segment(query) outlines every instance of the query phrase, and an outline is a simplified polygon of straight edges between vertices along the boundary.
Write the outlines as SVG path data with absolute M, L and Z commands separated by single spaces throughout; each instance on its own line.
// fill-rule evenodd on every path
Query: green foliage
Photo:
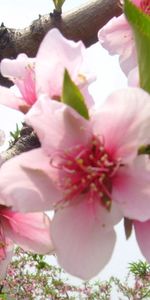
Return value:
M 21 130 L 19 128 L 18 124 L 16 124 L 16 128 L 14 132 L 11 131 L 10 134 L 11 138 L 12 138 L 10 142 L 9 143 L 10 147 L 15 144 L 17 140 L 18 140 L 20 136 L 20 132 Z
M 54 6 L 55 6 L 55 10 L 60 13 L 61 13 L 63 4 L 64 4 L 65 0 L 53 0 Z
M 64 76 L 63 87 L 62 102 L 68 105 L 78 112 L 81 116 L 88 120 L 89 118 L 88 109 L 85 103 L 84 98 L 84 97 L 77 86 L 76 85 L 72 80 L 67 70 L 65 70 Z
M 141 261 L 131 263 L 129 264 L 129 268 L 130 272 L 137 276 L 142 277 L 146 277 L 144 276 L 150 275 L 150 265 L 146 262 L 144 262 L 140 260 Z
M 150 49 L 150 16 L 144 13 L 129 0 L 125 0 L 124 5 L 124 11 L 127 18 L 132 28 L 134 33 L 137 52 L 139 70 L 140 80 L 140 87 L 150 93 L 150 61 L 149 57 Z
M 0 300 L 7 300 L 7 298 L 6 294 L 0 294 Z
M 144 145 L 140 147 L 138 151 L 138 155 L 140 155 L 145 154 L 150 155 L 150 145 Z

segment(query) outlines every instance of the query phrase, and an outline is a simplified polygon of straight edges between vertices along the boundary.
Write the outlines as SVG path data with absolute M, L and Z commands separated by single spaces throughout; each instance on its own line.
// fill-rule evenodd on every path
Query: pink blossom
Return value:
M 108 50 L 109 54 L 112 55 L 118 54 L 119 55 L 119 59 L 120 65 L 123 71 L 127 76 L 133 68 L 134 69 L 137 65 L 137 61 L 135 45 L 133 35 L 131 28 L 124 15 L 122 14 L 121 16 L 112 18 L 98 33 L 98 38 L 101 44 L 104 48 Z
M 145 257 L 148 262 L 150 262 L 150 250 L 149 252 L 150 246 L 150 220 L 149 220 L 145 222 L 133 221 L 135 232 L 136 238 L 140 249 L 142 253 Z
M 108 50 L 109 54 L 112 55 L 118 54 L 119 56 L 119 60 L 121 68 L 126 75 L 129 76 L 129 85 L 136 86 L 140 85 L 139 84 L 139 76 L 137 66 L 137 59 L 136 50 L 135 46 L 133 33 L 129 23 L 128 22 L 125 17 L 123 13 L 121 16 L 117 17 L 113 17 L 103 28 L 99 30 L 98 34 L 98 38 L 102 46 L 107 50 Z M 145 13 L 149 15 L 150 15 L 150 1 L 148 0 L 132 0 L 133 3 L 137 6 Z
M 130 86 L 135 87 L 139 86 L 139 77 L 138 66 L 137 66 L 132 70 L 131 70 L 128 76 L 128 85 Z
M 47 216 L 40 213 L 32 213 L 24 214 L 12 211 L 11 209 L 5 206 L 0 205 L 0 277 L 4 276 L 7 266 L 7 265 L 10 260 L 13 247 L 13 243 L 15 243 L 22 247 L 24 250 L 28 250 L 33 251 L 37 253 L 45 254 L 51 252 L 53 248 L 50 238 L 49 230 L 50 222 Z
M 68 40 L 64 37 L 61 34 L 57 29 L 53 29 L 47 33 L 40 46 L 36 58 L 30 58 L 24 54 L 20 54 L 15 60 L 3 59 L 1 63 L 1 71 L 2 75 L 10 78 L 15 85 L 15 90 L 2 87 L 0 87 L 0 103 L 25 112 L 33 105 L 41 93 L 48 94 L 50 98 L 59 99 L 62 92 L 62 88 L 64 69 L 66 68 L 75 82 L 86 96 L 88 103 L 92 102 L 88 89 L 89 84 L 93 79 L 87 70 L 86 49 L 81 41 L 75 42 Z
M 4 198 L 7 205 L 14 205 L 15 209 L 19 209 L 19 204 L 22 210 L 31 211 L 43 207 L 54 211 L 54 215 L 50 229 L 52 240 L 60 265 L 68 272 L 81 278 L 88 279 L 97 274 L 108 262 L 112 254 L 115 243 L 115 237 L 114 226 L 123 216 L 143 222 L 150 219 L 150 164 L 147 155 L 137 155 L 140 146 L 149 142 L 150 135 L 149 131 L 150 123 L 150 95 L 138 88 L 131 88 L 114 92 L 98 110 L 90 109 L 90 121 L 85 120 L 71 108 L 59 102 L 53 101 L 47 106 L 48 96 L 42 95 L 26 116 L 26 122 L 33 127 L 41 142 L 41 148 L 22 154 L 5 163 L 0 169 L 1 179 L 0 184 L 1 202 Z M 15 168 L 17 175 L 12 174 Z

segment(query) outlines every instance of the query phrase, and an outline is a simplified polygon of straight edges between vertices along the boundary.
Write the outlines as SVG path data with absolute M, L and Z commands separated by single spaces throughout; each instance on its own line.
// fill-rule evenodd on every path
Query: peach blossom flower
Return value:
M 138 243 L 140 249 L 143 255 L 146 259 L 149 263 L 150 261 L 150 250 L 149 252 L 150 244 L 150 220 L 143 222 L 136 221 L 134 220 L 133 222 L 135 231 L 136 239 Z
M 12 211 L 11 209 L 3 205 L 0 205 L 0 278 L 4 276 L 7 266 L 7 265 L 11 258 L 13 251 L 13 243 L 15 243 L 22 247 L 24 250 L 28 250 L 33 251 L 36 253 L 44 254 L 49 253 L 53 250 L 53 247 L 50 238 L 49 230 L 50 222 L 47 216 L 40 213 L 32 213 L 24 214 Z
M 0 87 L 0 103 L 25 112 L 33 105 L 41 93 L 48 94 L 50 98 L 59 99 L 62 92 L 62 87 L 64 70 L 66 67 L 68 71 L 73 79 L 86 97 L 88 103 L 91 103 L 92 99 L 88 91 L 88 84 L 94 79 L 93 75 L 90 75 L 87 69 L 88 64 L 86 58 L 86 49 L 81 41 L 75 42 L 68 40 L 62 36 L 58 29 L 52 29 L 47 33 L 40 46 L 36 58 L 30 58 L 25 54 L 20 54 L 15 60 L 3 59 L 1 63 L 1 74 L 11 79 L 15 85 L 15 89 L 11 89 Z
M 98 34 L 98 38 L 102 46 L 107 50 L 108 50 L 109 54 L 112 55 L 118 54 L 119 56 L 119 60 L 121 68 L 126 75 L 128 76 L 128 75 L 132 69 L 133 69 L 137 66 L 137 62 L 135 45 L 133 35 L 131 28 L 124 15 L 122 14 L 121 16 L 112 18 L 103 28 L 99 30 Z
M 99 30 L 98 34 L 98 38 L 102 46 L 107 50 L 108 50 L 109 54 L 112 55 L 118 54 L 119 56 L 119 60 L 121 68 L 126 75 L 129 76 L 129 85 L 136 86 L 140 85 L 139 84 L 139 78 L 137 66 L 137 59 L 136 50 L 135 46 L 133 33 L 129 23 L 128 22 L 125 17 L 123 13 L 121 16 L 112 18 L 103 28 Z M 137 6 L 145 13 L 149 15 L 150 15 L 150 1 L 148 0 L 132 0 L 133 3 Z M 124 0 L 123 2 L 122 0 L 122 6 L 123 4 Z
M 51 100 L 47 107 L 48 96 L 42 95 L 26 115 L 26 122 L 33 127 L 41 142 L 41 148 L 27 152 L 16 157 L 2 165 L 0 172 L 1 178 L 0 184 L 1 198 L 8 205 L 13 205 L 16 210 L 37 211 L 43 208 L 51 210 L 55 213 L 50 228 L 52 242 L 60 264 L 65 270 L 74 275 L 84 279 L 88 279 L 96 275 L 107 263 L 111 257 L 116 240 L 114 226 L 124 216 L 128 218 L 143 222 L 150 220 L 150 164 L 147 155 L 137 155 L 140 146 L 149 142 L 150 135 L 149 131 L 150 125 L 150 95 L 138 88 L 131 88 L 114 92 L 96 112 L 93 108 L 89 110 L 90 120 L 86 120 L 71 108 L 62 103 Z M 16 174 L 12 174 L 14 169 Z

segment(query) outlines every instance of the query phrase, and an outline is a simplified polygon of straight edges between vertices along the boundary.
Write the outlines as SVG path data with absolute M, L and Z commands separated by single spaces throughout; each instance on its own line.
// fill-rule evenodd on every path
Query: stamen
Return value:
M 63 207 L 69 203 L 74 203 L 79 196 L 83 194 L 87 194 L 87 198 L 90 203 L 94 201 L 98 201 L 109 210 L 111 206 L 112 178 L 115 174 L 120 166 L 121 162 L 113 160 L 105 149 L 104 140 L 102 137 L 94 137 L 91 141 L 87 146 L 77 145 L 58 154 L 58 158 L 56 166 L 53 162 L 53 158 L 50 163 L 54 167 L 62 171 L 60 182 L 60 188 L 62 189 L 64 196 L 62 200 L 58 203 L 56 207 Z
M 141 0 L 140 4 L 140 8 L 147 14 L 150 15 L 150 0 Z

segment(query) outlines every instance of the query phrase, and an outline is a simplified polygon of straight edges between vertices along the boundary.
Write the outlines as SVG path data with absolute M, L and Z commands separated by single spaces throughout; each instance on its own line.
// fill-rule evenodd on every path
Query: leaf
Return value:
M 144 145 L 140 146 L 140 148 L 138 150 L 138 155 L 144 155 L 142 154 L 146 155 L 144 154 L 150 155 L 150 145 Z
M 0 300 L 7 300 L 7 298 L 6 294 L 2 294 L 4 293 L 0 294 Z
M 59 12 L 61 12 L 63 4 L 64 4 L 65 0 L 53 0 L 54 5 L 56 10 Z
M 132 220 L 129 219 L 125 217 L 124 220 L 124 227 L 126 239 L 128 240 L 131 235 L 132 231 Z
M 129 0 L 125 0 L 124 3 L 124 12 L 132 28 L 134 33 L 137 52 L 138 62 L 139 67 L 140 85 L 141 88 L 150 93 L 150 16 L 144 13 L 136 6 Z
M 129 264 L 129 268 L 130 272 L 134 274 L 135 276 L 144 277 L 147 275 L 149 275 L 150 271 L 150 264 L 145 261 L 143 261 L 139 260 L 138 262 L 134 262 Z
M 84 97 L 77 86 L 76 85 L 72 80 L 67 70 L 65 70 L 64 75 L 63 90 L 62 97 L 61 101 L 66 104 L 73 108 L 75 110 L 83 117 L 88 120 L 89 120 L 88 108 L 87 107 L 84 101 Z

